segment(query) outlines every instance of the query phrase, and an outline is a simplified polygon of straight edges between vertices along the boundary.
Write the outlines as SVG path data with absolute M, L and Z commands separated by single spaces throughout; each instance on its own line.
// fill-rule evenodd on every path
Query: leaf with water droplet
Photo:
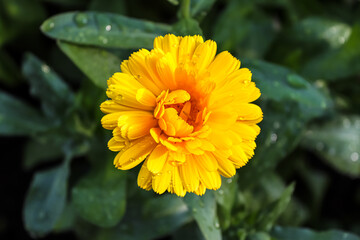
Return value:
M 278 240 L 334 240 L 360 240 L 360 238 L 357 236 L 353 234 L 337 230 L 330 230 L 319 232 L 304 228 L 288 227 L 284 227 L 276 226 L 271 232 L 271 236 Z
M 232 178 L 228 179 L 222 182 L 224 182 L 219 190 L 215 192 L 216 200 L 218 204 L 218 214 L 222 229 L 225 230 L 230 226 L 231 222 L 231 213 L 235 200 L 237 189 L 237 175 L 235 175 L 233 180 Z M 232 180 L 229 183 L 228 180 Z M 224 177 L 223 180 L 225 180 Z
M 33 179 L 27 194 L 23 211 L 23 215 L 25 224 L 25 228 L 29 231 L 30 235 L 34 237 L 42 237 L 51 231 L 60 217 L 63 211 L 65 205 L 67 192 L 67 183 L 69 172 L 68 164 L 65 162 L 64 164 L 52 169 L 36 173 Z
M 219 228 L 215 227 L 216 223 L 220 223 L 219 222 L 217 215 L 215 194 L 211 191 L 207 191 L 204 196 L 198 196 L 194 194 L 188 194 L 184 197 L 184 201 L 191 210 L 197 209 L 197 211 L 192 211 L 192 214 L 198 225 L 202 233 L 206 240 L 217 240 L 221 239 L 221 232 Z
M 238 183 L 243 187 L 254 184 L 264 176 L 264 173 L 274 168 L 280 160 L 281 160 L 296 147 L 301 138 L 301 132 L 305 129 L 307 122 L 326 113 L 332 105 L 331 100 L 321 92 L 313 85 L 289 69 L 276 65 L 257 60 L 244 60 L 243 65 L 249 68 L 253 74 L 252 78 L 261 92 L 261 96 L 258 101 L 264 113 L 264 119 L 259 125 L 261 129 L 261 133 L 256 141 L 257 145 L 253 159 L 249 161 L 246 168 L 239 169 L 239 179 Z M 296 80 L 296 86 L 303 86 L 300 88 L 291 86 L 288 81 L 289 77 Z M 253 176 L 259 176 L 255 181 Z M 324 101 L 327 107 L 322 106 Z
M 333 167 L 340 172 L 355 177 L 360 177 L 360 161 L 359 157 L 360 149 L 360 115 L 353 115 L 351 116 L 339 116 L 327 122 L 312 125 L 305 134 L 301 145 L 315 152 L 316 154 Z
M 96 86 L 106 89 L 107 85 L 107 80 L 116 72 L 120 72 L 120 66 L 121 60 L 116 56 L 106 50 L 94 47 L 84 46 L 69 43 L 60 41 L 59 40 L 58 45 L 63 52 L 76 64 L 85 75 L 89 77 Z
M 171 26 L 164 24 L 147 21 L 110 13 L 101 13 L 89 11 L 87 12 L 72 12 L 60 14 L 52 17 L 44 22 L 41 27 L 43 33 L 52 38 L 58 39 L 77 44 L 98 46 L 112 48 L 152 48 L 154 38 L 160 35 L 164 35 L 173 31 L 172 30 Z M 51 23 L 54 23 L 53 27 L 49 27 Z M 107 27 L 111 25 L 111 29 Z

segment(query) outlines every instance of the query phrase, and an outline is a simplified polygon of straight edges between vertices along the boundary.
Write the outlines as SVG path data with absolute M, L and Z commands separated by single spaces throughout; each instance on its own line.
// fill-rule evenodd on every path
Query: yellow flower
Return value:
M 204 41 L 201 36 L 178 37 L 171 34 L 154 39 L 154 48 L 150 51 L 142 49 L 132 54 L 129 59 L 122 62 L 121 73 L 115 73 L 108 81 L 107 96 L 111 99 L 101 103 L 101 110 L 106 113 L 101 122 L 105 129 L 113 130 L 113 136 L 107 145 L 111 151 L 119 151 L 114 160 L 115 166 L 123 171 L 133 168 L 144 161 L 138 176 L 138 184 L 141 188 L 161 194 L 167 191 L 183 197 L 188 191 L 202 196 L 207 189 L 217 190 L 221 185 L 221 176 L 232 177 L 236 172 L 236 168 L 243 167 L 254 154 L 255 139 L 261 130 L 256 124 L 262 120 L 262 111 L 258 106 L 250 103 L 260 97 L 260 91 L 251 80 L 251 72 L 245 68 L 240 68 L 240 62 L 226 51 L 216 55 L 217 47 L 215 42 L 211 40 Z

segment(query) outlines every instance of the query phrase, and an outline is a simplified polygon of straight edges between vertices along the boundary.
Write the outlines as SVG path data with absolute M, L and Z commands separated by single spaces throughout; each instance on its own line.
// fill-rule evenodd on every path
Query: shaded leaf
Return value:
M 359 155 L 360 145 L 360 116 L 354 115 L 352 116 L 340 116 L 328 122 L 326 122 L 320 125 L 314 125 L 308 129 L 304 136 L 302 143 L 303 146 L 312 150 L 333 167 L 340 172 L 355 177 L 360 177 L 360 159 Z
M 148 199 L 141 199 L 138 197 L 129 200 L 126 213 L 122 221 L 115 227 L 106 229 L 102 228 L 95 234 L 90 236 L 97 240 L 109 240 L 113 239 L 132 240 L 155 239 L 169 234 L 185 224 L 192 220 L 191 215 L 187 207 L 179 202 L 176 196 L 160 196 L 150 195 Z M 156 200 L 159 200 L 159 206 L 153 209 L 148 208 L 156 205 Z M 162 207 L 164 208 L 159 215 L 156 211 Z M 143 203 L 149 200 L 153 203 L 149 203 L 143 207 Z M 170 205 L 175 207 L 175 209 L 171 209 Z M 86 228 L 84 231 L 89 232 Z M 170 201 L 168 206 L 167 201 Z
M 107 85 L 107 80 L 116 72 L 120 72 L 120 66 L 121 60 L 114 55 L 104 49 L 92 47 L 78 45 L 59 41 L 58 44 L 60 48 L 80 69 L 96 86 L 106 89 Z
M 190 209 L 193 216 L 206 240 L 214 240 L 221 239 L 221 235 L 220 226 L 216 211 L 216 201 L 214 193 L 208 190 L 204 196 L 200 196 L 193 194 L 187 194 L 184 198 L 185 202 Z
M 202 35 L 202 31 L 200 27 L 198 22 L 196 20 L 189 18 L 183 18 L 173 26 L 173 31 L 178 35 L 184 36 L 189 35 Z
M 286 188 L 279 199 L 268 206 L 262 209 L 259 216 L 258 216 L 256 225 L 256 229 L 260 231 L 268 231 L 272 228 L 276 221 L 283 212 L 284 212 L 288 205 L 291 199 L 292 194 L 294 190 L 295 185 L 291 184 L 290 186 Z
M 88 221 L 96 225 L 103 227 L 108 227 L 115 226 L 120 221 L 124 214 L 126 203 L 126 193 L 125 188 L 126 176 L 124 173 L 116 170 L 111 163 L 107 164 L 101 169 L 96 168 L 95 170 L 84 177 L 72 188 L 72 202 L 79 216 Z
M 23 212 L 25 227 L 32 237 L 40 237 L 45 235 L 52 230 L 63 212 L 66 199 L 67 185 L 67 181 L 69 173 L 69 167 L 67 163 L 65 163 L 55 168 L 41 172 L 39 172 L 34 176 L 26 197 Z
M 74 99 L 74 95 L 70 89 L 66 84 L 49 66 L 42 62 L 36 57 L 30 53 L 25 55 L 24 64 L 23 62 L 22 71 L 24 76 L 29 82 L 31 86 L 31 91 L 32 95 L 33 95 L 41 100 L 43 109 L 45 114 L 56 119 L 57 120 L 64 116 L 69 110 L 72 104 Z
M 115 14 L 107 13 L 90 12 L 73 12 L 65 13 L 51 17 L 42 24 L 41 29 L 46 35 L 53 38 L 78 44 L 99 46 L 113 48 L 152 48 L 154 38 L 160 35 L 164 35 L 171 32 L 171 27 L 167 25 L 148 21 L 131 18 Z
M 357 236 L 353 234 L 337 230 L 330 230 L 321 232 L 317 232 L 309 229 L 304 228 L 284 227 L 276 227 L 272 230 L 271 235 L 277 240 L 360 240 L 360 238 Z
M 191 3 L 190 10 L 191 16 L 197 19 L 200 19 L 206 16 L 207 13 L 211 8 L 215 2 L 217 0 L 192 0 Z
M 230 2 L 217 21 L 214 30 L 213 39 L 218 43 L 220 50 L 225 50 L 233 52 L 238 55 L 243 57 L 256 58 L 262 57 L 270 46 L 276 34 L 271 18 L 267 16 L 251 1 L 239 1 L 235 0 Z M 233 26 L 235 22 L 237 27 L 223 27 L 226 26 Z
M 34 140 L 27 142 L 24 152 L 23 163 L 24 168 L 28 170 L 32 168 L 38 164 L 42 162 L 46 162 L 57 159 L 63 155 L 62 149 L 61 145 L 59 145 L 53 142 L 46 141 L 42 142 Z
M 37 111 L 23 102 L 1 91 L 0 92 L 0 134 L 5 135 L 32 135 L 36 133 L 44 131 L 51 127 L 50 123 L 45 120 L 38 111 Z
M 360 24 L 355 24 L 352 28 L 351 34 L 348 40 L 340 49 L 336 49 L 329 51 L 324 52 L 324 53 L 314 57 L 314 58 L 307 62 L 301 71 L 302 74 L 307 77 L 314 80 L 318 79 L 333 80 L 348 77 L 355 74 L 360 72 Z
M 332 102 L 322 93 L 311 84 L 301 77 L 293 72 L 283 67 L 257 60 L 246 60 L 244 65 L 250 69 L 253 74 L 252 78 L 261 92 L 259 103 L 264 113 L 264 119 L 259 125 L 261 129 L 261 133 L 256 141 L 258 146 L 255 151 L 255 156 L 247 165 L 239 170 L 239 185 L 244 186 L 254 184 L 253 176 L 260 176 L 257 181 L 264 175 L 263 173 L 275 167 L 277 163 L 293 150 L 299 142 L 301 137 L 301 133 L 304 129 L 308 121 L 324 114 L 332 107 Z

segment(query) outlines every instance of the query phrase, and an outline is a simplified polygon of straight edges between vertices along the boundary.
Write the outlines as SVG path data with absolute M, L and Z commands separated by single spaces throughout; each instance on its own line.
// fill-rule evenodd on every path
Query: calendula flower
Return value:
M 256 146 L 255 139 L 261 130 L 256 124 L 262 120 L 262 111 L 258 106 L 250 103 L 260 97 L 260 91 L 251 80 L 251 72 L 245 68 L 240 68 L 240 62 L 225 50 L 216 56 L 217 46 L 213 40 L 204 41 L 201 36 L 178 37 L 171 34 L 154 39 L 154 48 L 150 51 L 142 49 L 132 54 L 129 59 L 121 62 L 121 72 L 115 73 L 108 81 L 107 96 L 111 99 L 101 103 L 101 109 L 106 115 L 102 119 L 102 124 L 105 129 L 113 130 L 113 135 L 108 144 L 110 150 L 118 152 L 113 163 L 118 169 L 125 170 L 131 169 L 143 162 L 137 181 L 141 188 L 161 194 L 167 191 L 183 197 L 188 191 L 202 196 L 207 189 L 217 190 L 221 185 L 221 175 L 229 178 L 236 174 L 236 169 L 244 166 L 253 155 Z

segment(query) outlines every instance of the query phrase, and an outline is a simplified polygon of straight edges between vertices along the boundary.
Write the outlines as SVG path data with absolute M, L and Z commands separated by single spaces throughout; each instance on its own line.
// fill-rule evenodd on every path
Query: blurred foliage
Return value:
M 113 0 L 104 2 L 97 0 L 2 0 L 0 4 L 0 84 L 4 89 L 0 90 L 0 134 L 6 136 L 26 136 L 28 141 L 24 149 L 23 168 L 34 176 L 28 190 L 23 209 L 24 225 L 31 237 L 43 237 L 51 233 L 74 232 L 79 239 L 154 239 L 161 238 L 176 239 L 303 240 L 360 240 L 357 235 L 338 230 L 323 230 L 331 226 L 360 234 L 360 218 L 350 218 L 351 226 L 344 226 L 343 219 L 332 221 L 321 213 L 331 179 L 329 172 L 316 169 L 306 160 L 321 161 L 337 173 L 356 179 L 360 177 L 360 2 L 354 0 L 332 1 L 310 0 L 276 1 L 254 0 L 179 0 L 135 1 Z M 253 79 L 263 94 L 258 103 L 265 112 L 254 158 L 231 179 L 224 179 L 220 190 L 207 192 L 203 198 L 189 193 L 183 199 L 172 195 L 159 195 L 141 190 L 136 186 L 137 169 L 124 173 L 114 169 L 112 163 L 113 155 L 105 148 L 109 135 L 99 124 L 102 115 L 98 106 L 105 98 L 106 80 L 119 69 L 121 60 L 127 59 L 132 51 L 142 48 L 151 48 L 154 37 L 168 33 L 185 34 L 201 34 L 216 41 L 220 51 L 228 50 L 242 61 L 242 66 L 252 70 Z M 17 91 L 28 87 L 30 96 Z M 306 229 L 299 226 L 312 226 L 315 230 Z M 360 200 L 358 195 L 356 205 L 359 210 Z M 300 184 L 291 183 L 295 178 Z

